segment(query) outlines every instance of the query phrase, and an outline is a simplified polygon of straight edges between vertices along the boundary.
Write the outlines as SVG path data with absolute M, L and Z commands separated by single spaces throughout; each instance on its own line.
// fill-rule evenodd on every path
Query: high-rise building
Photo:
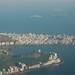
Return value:
M 49 60 L 52 60 L 52 55 L 50 55 Z
M 26 65 L 23 63 L 22 64 L 22 69 L 23 71 Z
M 11 73 L 9 68 L 8 70 L 8 74 L 10 74 Z
M 17 66 L 13 66 L 13 70 L 14 72 L 18 72 L 18 67 Z
M 54 53 L 53 57 L 54 61 L 57 57 L 57 53 Z
M 2 69 L 2 75 L 6 75 L 6 70 L 4 69 Z
M 10 67 L 10 73 L 13 73 L 13 67 Z
M 19 66 L 23 71 L 24 69 L 26 65 L 26 64 L 19 62 Z
M 0 69 L 0 75 L 2 75 L 2 71 Z

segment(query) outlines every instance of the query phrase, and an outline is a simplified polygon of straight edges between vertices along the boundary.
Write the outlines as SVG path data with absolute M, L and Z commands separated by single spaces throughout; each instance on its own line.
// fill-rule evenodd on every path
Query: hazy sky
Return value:
M 75 0 L 0 0 L 0 9 L 2 9 L 7 10 L 5 9 L 9 10 L 7 9 L 14 9 L 12 8 L 16 9 L 29 8 L 42 8 L 50 6 L 50 8 L 53 7 L 74 7 L 75 5 Z
M 1 14 L 5 13 L 3 14 L 8 13 L 14 13 L 23 12 L 24 11 L 28 13 L 29 12 L 31 12 L 36 11 L 36 12 L 50 10 L 54 8 L 57 8 L 62 10 L 65 11 L 69 10 L 70 11 L 71 10 L 72 12 L 75 8 L 75 0 L 0 0 L 0 14 Z

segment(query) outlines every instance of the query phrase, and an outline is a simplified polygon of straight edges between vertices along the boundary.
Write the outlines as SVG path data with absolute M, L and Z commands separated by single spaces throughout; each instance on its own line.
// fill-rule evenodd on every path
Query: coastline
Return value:
M 6 75 L 18 75 L 18 74 L 23 74 L 37 69 L 45 68 L 45 67 L 52 67 L 52 66 L 56 66 L 58 64 L 59 65 L 62 64 L 63 60 L 60 57 L 58 57 L 57 53 L 54 52 L 48 52 L 48 53 L 41 53 L 41 51 L 40 50 L 32 52 L 31 53 L 27 55 L 28 58 L 27 59 L 26 61 L 30 60 L 31 57 L 32 63 L 33 61 L 36 62 L 36 63 L 33 64 L 30 64 L 31 62 L 29 63 L 29 65 L 26 62 L 25 63 L 23 61 L 20 61 L 19 57 L 20 58 L 24 60 L 26 56 L 25 57 L 24 56 L 22 57 L 22 56 L 18 56 L 17 59 L 18 62 L 17 62 L 17 65 L 14 66 L 12 65 L 12 66 L 9 66 L 9 68 L 6 69 L 4 69 L 6 72 L 5 73 L 6 73 Z M 15 60 L 13 62 L 16 61 L 16 59 L 14 59 L 16 57 L 12 56 L 12 59 Z M 34 61 L 33 58 L 37 59 Z M 37 57 L 35 56 L 36 53 Z M 39 58 L 39 55 L 40 55 L 40 58 Z M 36 62 L 36 60 L 39 60 Z M 10 72 L 8 70 L 10 69 Z M 2 69 L 1 71 L 4 70 Z M 42 58 L 43 60 L 41 60 Z M 5 52 L 6 52 L 6 51 Z M 47 56 L 47 57 L 46 56 Z M 35 58 L 36 57 L 36 58 Z M 46 57 L 46 58 L 45 57 Z M 44 59 L 45 58 L 45 59 Z M 10 59 L 9 59 L 10 60 Z M 16 63 L 16 62 L 15 62 Z M 23 63 L 22 63 L 23 62 Z
M 40 67 L 41 68 L 38 68 L 27 70 L 20 72 L 18 72 L 10 74 L 8 75 L 20 75 L 24 74 L 28 72 L 34 71 L 38 69 L 41 69 L 51 67 L 59 66 L 59 65 L 64 63 L 64 61 L 61 61 L 61 62 L 49 65 Z

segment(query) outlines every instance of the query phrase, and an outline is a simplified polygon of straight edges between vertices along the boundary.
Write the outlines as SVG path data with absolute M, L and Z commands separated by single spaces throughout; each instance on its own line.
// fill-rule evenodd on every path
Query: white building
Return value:
M 14 42 L 10 42 L 10 45 L 14 45 Z
M 5 75 L 6 74 L 6 70 L 4 69 L 2 69 L 2 75 Z
M 10 67 L 10 73 L 13 73 L 13 67 Z
M 2 75 L 2 71 L 0 69 L 0 75 Z
M 19 62 L 19 66 L 23 71 L 25 68 L 26 64 Z
M 58 57 L 56 60 L 56 63 L 59 63 L 60 61 L 60 59 Z
M 22 70 L 24 70 L 24 69 L 26 65 L 27 64 L 22 63 Z
M 49 60 L 52 60 L 52 55 L 50 55 Z
M 18 72 L 18 67 L 17 66 L 13 66 L 13 70 L 14 72 Z
M 43 64 L 42 66 L 45 66 L 55 63 L 55 60 L 50 60 L 52 61 L 49 61 Z
M 38 52 L 40 53 L 41 51 L 39 48 Z
M 3 41 L 1 45 L 5 45 L 5 41 L 4 43 Z
M 9 68 L 8 70 L 8 74 L 10 74 L 11 73 Z
M 52 58 L 54 61 L 57 57 L 57 53 L 54 53 L 53 57 Z
M 29 66 L 29 69 L 38 68 L 40 68 L 40 64 L 36 64 L 36 65 Z

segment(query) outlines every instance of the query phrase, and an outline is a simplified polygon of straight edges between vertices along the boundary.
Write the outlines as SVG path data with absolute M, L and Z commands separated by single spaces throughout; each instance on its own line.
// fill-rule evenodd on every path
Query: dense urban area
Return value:
M 25 72 L 35 69 L 40 68 L 45 66 L 54 65 L 52 64 L 56 65 L 54 64 L 58 65 L 57 64 L 59 65 L 61 63 L 61 59 L 58 57 L 57 53 L 53 52 L 51 52 L 45 53 L 41 52 L 40 48 L 38 51 L 32 52 L 30 54 L 18 56 L 17 55 L 13 55 L 9 53 L 5 50 L 0 50 L 0 62 L 1 60 L 0 65 L 0 75 L 12 75 L 10 74 L 14 75 L 16 73 L 17 74 L 21 72 Z
M 59 45 L 57 44 L 62 45 L 75 45 L 75 36 L 72 35 L 70 36 L 64 34 L 62 35 L 47 35 L 49 34 L 45 35 L 41 34 L 40 35 L 36 34 L 28 33 L 30 34 L 23 34 L 7 33 L 0 33 L 0 49 L 1 47 L 0 52 L 0 75 L 12 75 L 16 73 L 16 74 L 21 72 L 25 72 L 35 69 L 40 68 L 46 66 L 52 65 L 54 64 L 58 64 L 58 66 L 60 62 L 61 64 L 61 59 L 56 55 L 58 54 L 54 52 L 42 53 L 40 49 L 37 51 L 32 52 L 26 55 L 16 55 L 12 54 L 7 50 L 5 49 L 3 50 L 2 46 L 17 46 L 18 44 L 18 46 L 22 45 L 20 46 L 25 45 Z
M 47 35 L 49 34 L 45 35 L 41 34 L 37 35 L 39 34 L 33 34 L 35 33 L 31 34 L 33 33 L 26 34 L 22 34 L 8 33 L 0 33 L 0 35 L 5 36 L 6 36 L 12 39 L 12 42 L 11 39 L 9 44 L 9 41 L 4 40 L 6 41 L 3 40 L 2 42 L 0 39 L 0 45 L 75 45 L 75 36 L 73 35 L 70 36 L 65 34 L 61 35 Z

